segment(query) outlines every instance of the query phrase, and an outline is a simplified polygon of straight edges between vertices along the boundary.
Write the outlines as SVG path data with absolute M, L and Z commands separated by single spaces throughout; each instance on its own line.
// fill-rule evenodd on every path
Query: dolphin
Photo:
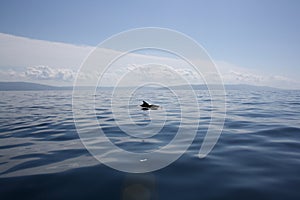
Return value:
M 154 110 L 156 110 L 160 107 L 157 105 L 152 104 L 152 105 L 148 103 L 145 101 L 142 102 L 144 103 L 140 105 L 142 108 L 142 110 L 150 110 L 148 109 Z

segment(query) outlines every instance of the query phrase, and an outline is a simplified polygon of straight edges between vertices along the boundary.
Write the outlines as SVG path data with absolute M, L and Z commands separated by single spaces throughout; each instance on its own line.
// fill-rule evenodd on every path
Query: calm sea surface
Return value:
M 199 125 L 195 139 L 184 154 L 176 161 L 164 168 L 150 173 L 137 174 L 121 172 L 103 165 L 90 154 L 83 145 L 76 130 L 72 110 L 72 91 L 28 91 L 0 92 L 0 198 L 4 200 L 9 199 L 164 199 L 279 199 L 300 199 L 300 91 L 258 91 L 228 90 L 227 95 L 227 111 L 224 128 L 218 142 L 206 158 L 199 159 L 198 153 L 209 125 L 211 108 L 209 94 L 205 91 L 196 91 L 200 109 Z M 180 112 L 180 104 L 173 93 L 159 90 L 141 92 L 132 97 L 129 104 L 121 99 L 115 102 L 116 112 L 111 109 L 110 93 L 106 91 L 99 91 L 93 96 L 82 90 L 83 98 L 95 98 L 95 113 L 103 131 L 114 145 L 129 152 L 150 152 L 164 147 L 175 137 L 180 125 L 180 120 L 187 117 Z M 91 113 L 85 112 L 85 105 L 82 105 L 82 115 L 76 122 L 87 130 L 91 127 L 89 117 Z M 153 103 L 160 105 L 162 109 L 144 111 L 139 108 L 142 99 L 149 100 Z M 134 122 L 141 130 L 141 138 L 128 134 L 128 130 L 134 132 L 129 122 Z M 155 136 L 154 130 L 148 128 L 148 124 L 163 126 Z M 186 91 L 178 91 L 177 95 L 181 95 L 187 99 L 191 98 Z M 184 125 L 186 133 L 199 124 Z M 120 157 L 110 162 L 126 162 L 127 157 Z M 195 105 L 184 102 L 191 112 L 195 109 Z M 196 120 L 186 118 L 187 124 Z M 128 122 L 124 116 L 130 117 Z M 128 129 L 121 129 L 119 125 Z M 128 112 L 119 112 L 124 109 Z

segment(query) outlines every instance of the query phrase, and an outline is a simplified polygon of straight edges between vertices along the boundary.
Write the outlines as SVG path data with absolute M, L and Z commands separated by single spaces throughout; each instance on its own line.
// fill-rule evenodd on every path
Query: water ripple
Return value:
M 299 199 L 300 174 L 300 92 L 294 91 L 238 91 L 227 91 L 227 114 L 222 134 L 212 152 L 205 158 L 199 159 L 197 155 L 211 119 L 210 113 L 213 109 L 207 91 L 197 91 L 201 114 L 197 136 L 187 152 L 177 161 L 165 168 L 152 174 L 161 189 L 158 191 L 160 199 L 169 199 L 171 190 L 173 199 Z M 36 200 L 43 194 L 39 191 L 51 190 L 50 199 L 56 198 L 54 194 L 72 188 L 72 192 L 62 192 L 63 197 L 69 197 L 75 194 L 74 199 L 81 197 L 78 191 L 82 189 L 95 197 L 99 197 L 98 189 L 109 197 L 121 188 L 124 174 L 121 174 L 102 165 L 89 154 L 79 139 L 73 119 L 71 91 L 59 91 L 33 92 L 1 92 L 0 117 L 0 173 L 1 193 L 7 198 L 18 194 L 36 194 Z M 133 100 L 128 106 L 121 103 L 114 114 L 110 108 L 110 97 L 105 91 L 90 97 L 83 92 L 83 98 L 95 98 L 95 112 L 91 113 L 82 104 L 82 115 L 76 123 L 86 130 L 91 130 L 93 125 L 89 119 L 94 118 L 98 120 L 99 126 L 112 143 L 122 149 L 132 152 L 151 152 L 167 145 L 174 137 L 180 126 L 184 126 L 185 133 L 189 135 L 189 130 L 199 124 L 189 124 L 188 117 L 185 125 L 180 123 L 181 111 L 166 91 L 157 91 L 145 94 L 155 102 L 159 102 L 163 108 L 162 112 L 141 111 L 138 106 L 140 99 Z M 159 125 L 164 124 L 154 136 L 140 138 L 121 129 L 119 125 L 129 129 L 135 123 L 140 135 L 151 133 L 151 128 L 156 129 Z M 90 181 L 99 188 L 88 191 Z M 131 120 L 122 119 L 123 113 L 130 114 Z M 21 189 L 31 185 L 27 190 L 32 192 L 26 193 Z M 118 162 L 127 162 L 126 158 L 119 158 Z M 194 105 L 190 105 L 191 112 L 195 109 Z M 180 147 L 172 147 L 175 152 Z M 127 108 L 131 112 L 124 112 Z M 100 144 L 95 141 L 95 146 Z M 42 182 L 47 185 L 37 184 Z

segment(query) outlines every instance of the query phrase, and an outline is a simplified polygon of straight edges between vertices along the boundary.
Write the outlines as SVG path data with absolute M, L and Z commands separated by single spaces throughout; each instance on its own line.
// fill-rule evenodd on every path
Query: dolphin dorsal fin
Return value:
M 145 101 L 142 102 L 144 103 L 140 106 L 145 107 L 149 107 L 150 105 Z

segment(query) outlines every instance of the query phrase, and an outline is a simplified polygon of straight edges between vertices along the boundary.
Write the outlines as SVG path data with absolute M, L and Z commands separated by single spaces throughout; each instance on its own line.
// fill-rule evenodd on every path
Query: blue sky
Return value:
M 263 0 L 259 1 L 251 0 L 242 1 L 238 0 L 186 1 L 66 1 L 31 1 L 1 0 L 0 5 L 0 33 L 42 40 L 80 45 L 94 46 L 112 35 L 122 31 L 134 28 L 151 26 L 169 28 L 182 32 L 193 38 L 205 48 L 214 60 L 228 63 L 232 65 L 251 70 L 258 71 L 264 75 L 269 74 L 286 77 L 296 80 L 300 74 L 300 19 L 300 1 L 294 0 Z

